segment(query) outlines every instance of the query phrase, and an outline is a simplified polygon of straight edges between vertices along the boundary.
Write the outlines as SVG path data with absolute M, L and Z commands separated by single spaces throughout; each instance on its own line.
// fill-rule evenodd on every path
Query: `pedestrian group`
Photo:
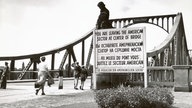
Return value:
M 86 70 L 84 66 L 80 67 L 82 66 L 79 66 L 79 64 L 80 63 L 76 62 L 71 66 L 74 67 L 74 89 L 77 90 L 78 90 L 78 82 L 80 77 L 81 83 L 81 84 L 79 88 L 82 90 L 85 90 L 83 89 L 84 87 L 84 83 L 87 78 L 88 74 L 87 69 Z

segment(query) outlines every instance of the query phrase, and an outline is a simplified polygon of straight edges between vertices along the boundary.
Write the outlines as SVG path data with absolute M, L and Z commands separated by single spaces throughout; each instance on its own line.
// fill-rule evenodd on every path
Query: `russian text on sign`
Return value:
M 133 72 L 143 71 L 145 57 L 144 53 L 146 53 L 145 50 L 145 41 L 144 43 L 145 37 L 145 28 L 138 27 L 136 28 L 130 28 L 110 29 L 96 30 L 95 32 L 94 41 L 96 45 L 95 49 L 96 65 L 98 72 L 126 72 L 125 70 L 127 70 L 127 72 Z M 130 69 L 130 68 L 134 68 L 135 69 Z

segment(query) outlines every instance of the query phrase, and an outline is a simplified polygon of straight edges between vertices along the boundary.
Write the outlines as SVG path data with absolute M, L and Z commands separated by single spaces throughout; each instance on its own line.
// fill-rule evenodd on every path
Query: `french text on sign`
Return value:
M 143 27 L 136 27 L 134 28 L 129 28 L 109 29 L 104 29 L 96 30 L 95 32 L 94 41 L 96 45 L 95 50 L 95 57 L 96 63 L 95 61 L 96 66 L 100 71 L 98 72 L 108 72 L 106 71 L 114 72 L 118 73 L 123 71 L 120 69 L 124 69 L 123 73 L 124 72 L 127 72 L 124 70 L 131 71 L 131 72 L 138 71 L 144 71 L 145 61 L 146 52 L 145 49 L 146 42 L 145 41 L 145 28 Z M 127 68 L 132 68 L 128 70 Z

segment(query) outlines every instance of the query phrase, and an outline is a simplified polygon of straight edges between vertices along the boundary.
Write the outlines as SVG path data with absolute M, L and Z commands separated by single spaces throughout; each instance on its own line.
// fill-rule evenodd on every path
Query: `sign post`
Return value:
M 109 29 L 104 29 L 96 30 L 95 29 L 93 38 L 94 40 L 94 74 L 95 76 L 93 82 L 95 86 L 97 81 L 96 75 L 102 73 L 144 73 L 144 86 L 147 87 L 147 67 L 146 46 L 146 28 L 144 27 L 136 27 L 134 28 L 129 28 Z

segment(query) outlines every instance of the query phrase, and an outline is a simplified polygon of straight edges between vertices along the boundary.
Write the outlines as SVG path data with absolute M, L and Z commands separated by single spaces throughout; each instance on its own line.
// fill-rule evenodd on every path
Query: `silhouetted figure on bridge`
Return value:
M 8 62 L 5 62 L 5 67 L 1 76 L 1 86 L 0 86 L 2 89 L 6 89 L 7 85 L 7 78 L 10 71 L 9 69 Z
M 99 2 L 97 6 L 100 8 L 100 14 L 97 21 L 96 28 L 97 29 L 103 29 L 112 28 L 112 24 L 110 23 L 109 18 L 110 13 L 108 9 L 106 8 L 104 3 L 103 2 Z

